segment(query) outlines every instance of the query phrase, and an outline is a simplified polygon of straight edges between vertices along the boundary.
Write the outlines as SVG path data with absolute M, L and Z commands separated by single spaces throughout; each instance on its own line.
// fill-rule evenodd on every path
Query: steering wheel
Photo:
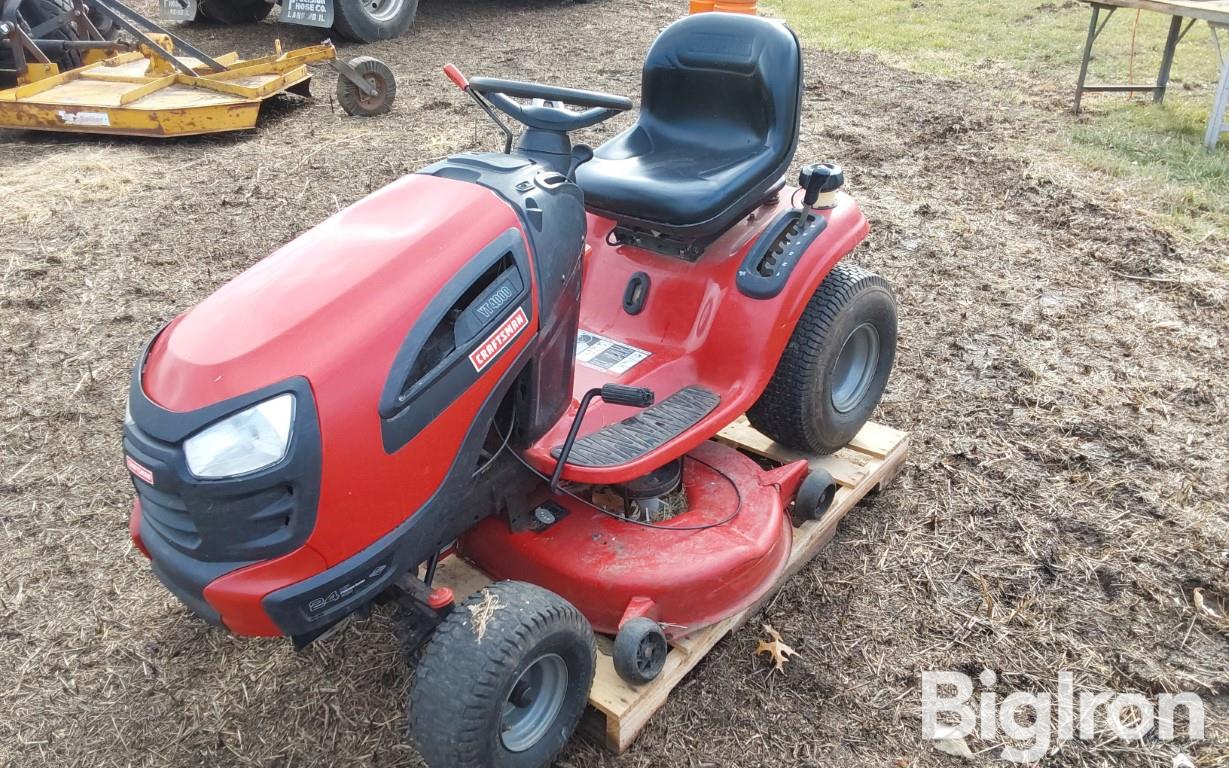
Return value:
M 444 72 L 461 90 L 479 95 L 508 116 L 530 128 L 552 131 L 568 132 L 592 126 L 634 107 L 632 101 L 624 97 L 599 92 L 559 87 L 527 82 L 481 77 L 467 79 L 453 64 L 444 67 Z M 576 112 L 561 107 L 538 103 L 525 105 L 514 101 L 512 97 L 538 100 L 582 107 L 584 111 Z

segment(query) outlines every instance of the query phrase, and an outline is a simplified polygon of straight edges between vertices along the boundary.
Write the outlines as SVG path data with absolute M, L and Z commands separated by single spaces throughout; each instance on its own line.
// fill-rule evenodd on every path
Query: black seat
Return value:
M 648 53 L 642 76 L 642 107 L 636 123 L 597 149 L 592 160 L 580 166 L 576 174 L 589 210 L 616 220 L 625 227 L 656 232 L 678 240 L 710 240 L 728 228 L 764 199 L 788 168 L 798 141 L 802 73 L 800 47 L 794 34 L 782 24 L 747 15 L 706 12 L 675 22 L 660 35 Z

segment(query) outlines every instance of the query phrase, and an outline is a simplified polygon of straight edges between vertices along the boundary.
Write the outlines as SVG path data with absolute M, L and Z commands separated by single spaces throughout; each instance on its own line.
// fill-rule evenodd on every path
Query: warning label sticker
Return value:
M 72 112 L 64 110 L 57 111 L 57 116 L 62 123 L 66 125 L 97 126 L 110 126 L 110 121 L 108 113 L 83 111 Z
M 625 373 L 639 363 L 651 356 L 649 352 L 586 330 L 580 329 L 577 338 L 577 360 L 589 367 L 615 374 Z

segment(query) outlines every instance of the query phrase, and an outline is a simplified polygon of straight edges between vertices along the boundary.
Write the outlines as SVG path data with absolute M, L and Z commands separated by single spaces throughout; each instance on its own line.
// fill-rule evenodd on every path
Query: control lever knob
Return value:
M 653 405 L 655 401 L 655 394 L 652 389 L 616 384 L 606 384 L 601 387 L 601 399 L 608 403 L 634 407 L 645 408 Z
M 799 186 L 804 189 L 803 203 L 805 208 L 828 207 L 835 205 L 835 192 L 844 185 L 843 169 L 837 163 L 823 163 L 804 166 L 800 171 Z

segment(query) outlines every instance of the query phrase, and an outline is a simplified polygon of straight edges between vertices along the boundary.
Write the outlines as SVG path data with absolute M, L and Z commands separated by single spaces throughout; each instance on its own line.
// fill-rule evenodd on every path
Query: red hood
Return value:
M 478 185 L 425 175 L 408 175 L 335 215 L 248 269 L 171 323 L 152 345 L 142 379 L 146 394 L 164 409 L 190 411 L 301 374 L 314 382 L 358 361 L 386 372 L 407 329 L 437 291 L 466 261 L 503 231 L 519 225 L 513 211 L 492 192 Z

